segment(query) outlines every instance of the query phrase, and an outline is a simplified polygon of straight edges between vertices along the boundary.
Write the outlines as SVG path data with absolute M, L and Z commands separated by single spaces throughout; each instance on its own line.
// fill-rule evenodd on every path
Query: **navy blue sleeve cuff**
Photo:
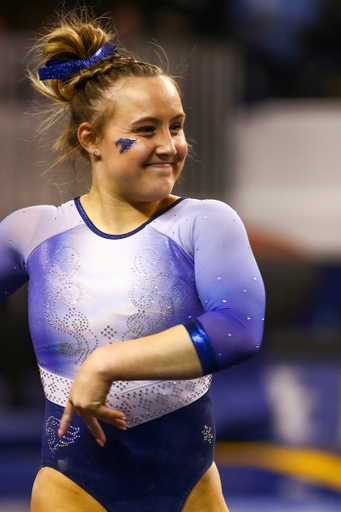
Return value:
M 210 341 L 203 327 L 200 322 L 197 320 L 185 323 L 184 326 L 188 332 L 191 338 L 198 355 L 203 371 L 203 375 L 207 375 L 218 371 L 219 367 Z

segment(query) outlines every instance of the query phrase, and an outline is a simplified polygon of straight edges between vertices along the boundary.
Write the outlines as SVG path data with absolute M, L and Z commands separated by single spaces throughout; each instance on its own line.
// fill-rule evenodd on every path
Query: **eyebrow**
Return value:
M 137 124 L 143 122 L 158 122 L 159 120 L 159 118 L 146 116 L 146 117 L 141 118 L 133 122 L 133 124 Z M 186 113 L 182 112 L 172 118 L 172 120 L 173 120 L 186 117 Z

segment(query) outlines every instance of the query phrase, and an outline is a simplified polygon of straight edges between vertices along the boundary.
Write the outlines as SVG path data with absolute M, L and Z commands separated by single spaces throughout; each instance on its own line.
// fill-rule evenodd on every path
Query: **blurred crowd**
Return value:
M 235 45 L 243 55 L 245 60 L 246 86 L 243 94 L 245 101 L 250 103 L 270 97 L 339 97 L 341 93 L 341 39 L 339 35 L 341 16 L 341 0 L 150 0 L 146 2 L 142 0 L 86 0 L 86 5 L 92 7 L 97 15 L 105 15 L 113 18 L 123 41 L 127 39 L 184 40 L 193 40 L 194 45 L 199 40 L 224 40 Z M 67 9 L 80 4 L 75 0 L 65 0 L 61 3 L 54 0 L 37 0 L 32 4 L 20 0 L 3 3 L 0 15 L 0 32 L 20 31 L 29 32 L 40 30 L 63 6 Z

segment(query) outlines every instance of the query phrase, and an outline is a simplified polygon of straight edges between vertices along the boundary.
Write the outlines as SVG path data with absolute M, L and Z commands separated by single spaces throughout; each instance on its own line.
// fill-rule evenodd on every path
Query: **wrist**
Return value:
M 116 345 L 109 345 L 107 346 L 99 347 L 92 353 L 89 359 L 89 363 L 95 368 L 95 372 L 99 374 L 101 378 L 106 381 L 113 381 L 115 378 L 115 373 L 114 369 L 115 365 L 115 360 L 114 353 L 116 350 Z

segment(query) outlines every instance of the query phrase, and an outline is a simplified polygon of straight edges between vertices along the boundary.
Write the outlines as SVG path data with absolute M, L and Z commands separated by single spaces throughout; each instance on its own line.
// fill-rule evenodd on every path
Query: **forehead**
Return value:
M 114 104 L 113 117 L 116 121 L 122 119 L 134 121 L 141 117 L 160 117 L 164 116 L 173 117 L 177 116 L 183 112 L 181 100 L 178 92 L 171 80 L 164 76 L 157 77 L 145 77 L 131 78 L 123 81 L 119 84 L 113 99 Z

